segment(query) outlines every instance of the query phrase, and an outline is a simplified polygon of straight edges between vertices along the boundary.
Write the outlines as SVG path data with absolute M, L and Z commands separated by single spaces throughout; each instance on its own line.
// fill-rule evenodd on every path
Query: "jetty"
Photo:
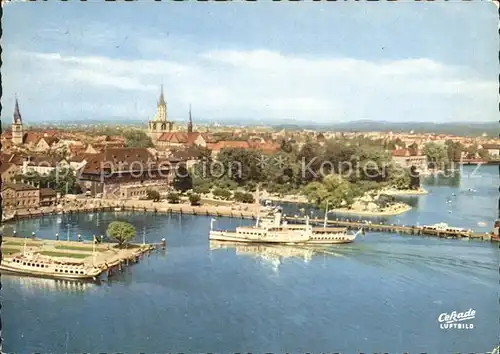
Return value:
M 3 237 L 2 248 L 2 255 L 5 260 L 23 255 L 27 251 L 52 259 L 53 261 L 75 265 L 91 265 L 100 269 L 99 274 L 94 278 L 99 278 L 102 274 L 106 274 L 108 278 L 120 271 L 126 266 L 137 263 L 146 254 L 159 247 L 165 248 L 165 244 L 129 244 L 122 248 L 117 248 L 117 243 L 99 243 L 95 244 L 87 242 L 67 241 L 18 237 Z M 45 274 L 42 276 L 57 278 L 65 277 L 59 273 L 53 274 Z M 0 270 L 18 274 L 15 270 L 7 269 L 0 265 Z M 21 272 L 25 274 L 28 272 Z

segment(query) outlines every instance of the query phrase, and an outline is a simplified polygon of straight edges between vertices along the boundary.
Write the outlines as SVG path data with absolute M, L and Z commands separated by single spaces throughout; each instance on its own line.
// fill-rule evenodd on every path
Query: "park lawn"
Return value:
M 54 248 L 64 250 L 72 250 L 84 252 L 92 252 L 93 248 L 94 247 L 90 245 L 88 246 L 74 246 L 56 245 L 58 246 L 54 246 Z M 101 250 L 105 250 L 105 248 L 96 246 L 96 250 L 98 251 Z
M 20 246 L 24 246 L 24 240 L 22 239 L 18 239 L 20 240 L 4 240 L 3 243 L 5 245 L 13 245 L 17 246 L 18 245 Z M 26 242 L 26 245 L 29 246 L 41 246 L 43 242 L 42 241 L 36 242 L 30 241 L 32 242 Z
M 18 253 L 22 250 L 19 248 L 14 248 L 2 247 L 2 254 L 6 255 L 15 254 L 13 253 Z
M 234 201 L 220 200 L 209 199 L 205 199 L 201 198 L 200 203 L 201 205 L 216 206 L 230 206 L 235 203 Z
M 44 251 L 39 253 L 46 256 L 54 257 L 58 257 L 75 258 L 81 259 L 88 258 L 89 256 L 89 254 L 65 253 L 66 252 L 64 252 Z

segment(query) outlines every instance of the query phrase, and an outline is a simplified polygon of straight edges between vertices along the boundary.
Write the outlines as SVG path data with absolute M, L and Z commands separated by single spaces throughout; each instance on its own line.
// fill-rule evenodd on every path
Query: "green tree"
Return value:
M 154 202 L 159 202 L 161 198 L 160 193 L 156 190 L 147 190 L 146 193 L 146 197 L 148 200 L 152 200 Z
M 432 142 L 425 144 L 423 151 L 427 157 L 429 162 L 429 167 L 439 170 L 444 170 L 450 168 L 450 161 L 448 156 L 448 152 L 446 146 L 442 145 Z
M 168 202 L 172 204 L 178 204 L 180 201 L 180 197 L 178 193 L 172 192 L 168 194 L 166 199 L 167 199 Z
M 445 145 L 447 152 L 448 160 L 451 161 L 458 161 L 462 158 L 462 154 L 465 150 L 465 147 L 460 142 L 456 142 L 450 139 L 449 139 L 445 141 Z
M 229 148 L 231 149 L 222 149 L 216 159 L 222 164 L 223 168 L 224 176 L 236 182 L 240 186 L 245 184 L 249 181 L 261 181 L 263 178 L 263 164 L 260 164 L 262 153 L 256 150 L 252 149 Z
M 323 160 L 322 155 L 322 149 L 320 145 L 316 143 L 311 141 L 307 141 L 300 149 L 297 154 L 297 162 L 299 165 L 299 169 L 297 177 L 297 182 L 300 184 L 306 184 L 315 180 L 321 179 L 321 173 L 320 169 L 322 165 Z M 326 170 L 325 173 L 329 173 Z
M 174 188 L 182 193 L 184 193 L 189 190 L 193 188 L 193 181 L 191 175 L 188 170 L 184 164 L 180 164 L 176 169 L 175 178 L 174 176 L 173 184 Z
M 133 148 L 149 148 L 154 146 L 154 145 L 151 139 L 144 131 L 135 129 L 133 130 L 129 130 L 124 132 L 123 135 L 125 139 L 125 143 L 126 147 Z
M 199 184 L 201 185 L 197 185 L 193 186 L 193 192 L 199 194 L 206 194 L 210 193 L 211 187 L 210 189 L 210 185 L 206 184 Z
M 280 150 L 283 152 L 287 153 L 291 153 L 293 151 L 293 147 L 290 141 L 286 139 L 283 139 L 281 142 L 280 146 Z
M 304 195 L 312 202 L 319 206 L 320 208 L 325 209 L 328 202 L 329 208 L 347 207 L 353 203 L 355 198 L 361 196 L 363 191 L 359 186 L 350 182 L 341 176 L 332 174 L 328 176 L 321 182 L 312 182 L 305 187 L 303 191 Z
M 51 188 L 62 195 L 67 194 L 79 194 L 82 192 L 74 170 L 70 168 L 56 168 L 46 175 L 41 175 L 35 171 L 22 175 L 15 176 L 16 181 L 26 183 L 41 188 Z
M 194 193 L 189 195 L 189 200 L 192 206 L 195 206 L 200 205 L 201 199 L 200 195 Z
M 400 190 L 409 190 L 412 182 L 409 169 L 399 168 L 394 171 L 391 176 L 390 183 L 392 187 L 397 189 Z
M 254 203 L 254 201 L 255 201 L 252 193 L 251 193 L 236 191 L 235 193 L 234 191 L 233 199 L 238 202 L 245 203 Z
M 128 242 L 134 238 L 136 234 L 136 230 L 134 226 L 127 222 L 119 221 L 112 221 L 108 226 L 106 233 L 108 237 L 117 241 L 120 247 L 121 247 Z
M 228 200 L 231 198 L 232 194 L 229 190 L 216 187 L 213 191 L 212 193 L 214 197 L 218 197 L 224 200 Z

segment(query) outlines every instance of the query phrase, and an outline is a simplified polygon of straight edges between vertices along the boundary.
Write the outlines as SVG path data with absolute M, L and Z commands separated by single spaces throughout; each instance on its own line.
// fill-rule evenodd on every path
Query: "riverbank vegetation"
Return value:
M 419 188 L 418 175 L 415 170 L 404 169 L 394 164 L 390 152 L 381 141 L 375 141 L 365 138 L 328 140 L 321 143 L 310 140 L 300 147 L 287 140 L 283 140 L 279 151 L 272 153 L 264 153 L 255 149 L 240 149 L 232 148 L 222 149 L 217 156 L 217 160 L 205 159 L 196 164 L 189 172 L 194 192 L 202 194 L 212 193 L 214 197 L 226 200 L 234 200 L 250 202 L 254 200 L 252 193 L 256 191 L 258 186 L 267 193 L 283 196 L 303 194 L 310 201 L 323 207 L 328 199 L 332 208 L 352 205 L 356 199 L 371 191 L 375 191 L 387 187 L 404 190 Z

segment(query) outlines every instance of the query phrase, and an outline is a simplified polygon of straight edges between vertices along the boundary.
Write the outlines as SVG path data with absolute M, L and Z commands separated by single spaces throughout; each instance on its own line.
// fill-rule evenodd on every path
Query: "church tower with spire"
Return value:
M 187 127 L 187 130 L 188 134 L 192 134 L 193 130 L 193 126 L 191 110 L 191 106 L 190 104 L 189 113 L 189 119 Z
M 13 117 L 12 130 L 12 143 L 16 145 L 21 145 L 23 142 L 23 138 L 24 134 L 22 118 L 20 113 L 18 101 L 17 96 L 15 99 L 15 108 Z
M 164 96 L 163 85 L 161 85 L 161 90 L 159 99 L 157 103 L 157 109 L 156 114 L 154 118 L 148 122 L 148 134 L 151 138 L 153 143 L 156 144 L 161 135 L 166 132 L 173 132 L 173 122 L 169 121 L 167 111 L 167 105 Z
M 157 104 L 157 112 L 155 118 L 156 121 L 164 122 L 167 121 L 167 108 L 166 103 L 164 98 L 163 85 L 161 85 L 161 91 L 159 100 Z

